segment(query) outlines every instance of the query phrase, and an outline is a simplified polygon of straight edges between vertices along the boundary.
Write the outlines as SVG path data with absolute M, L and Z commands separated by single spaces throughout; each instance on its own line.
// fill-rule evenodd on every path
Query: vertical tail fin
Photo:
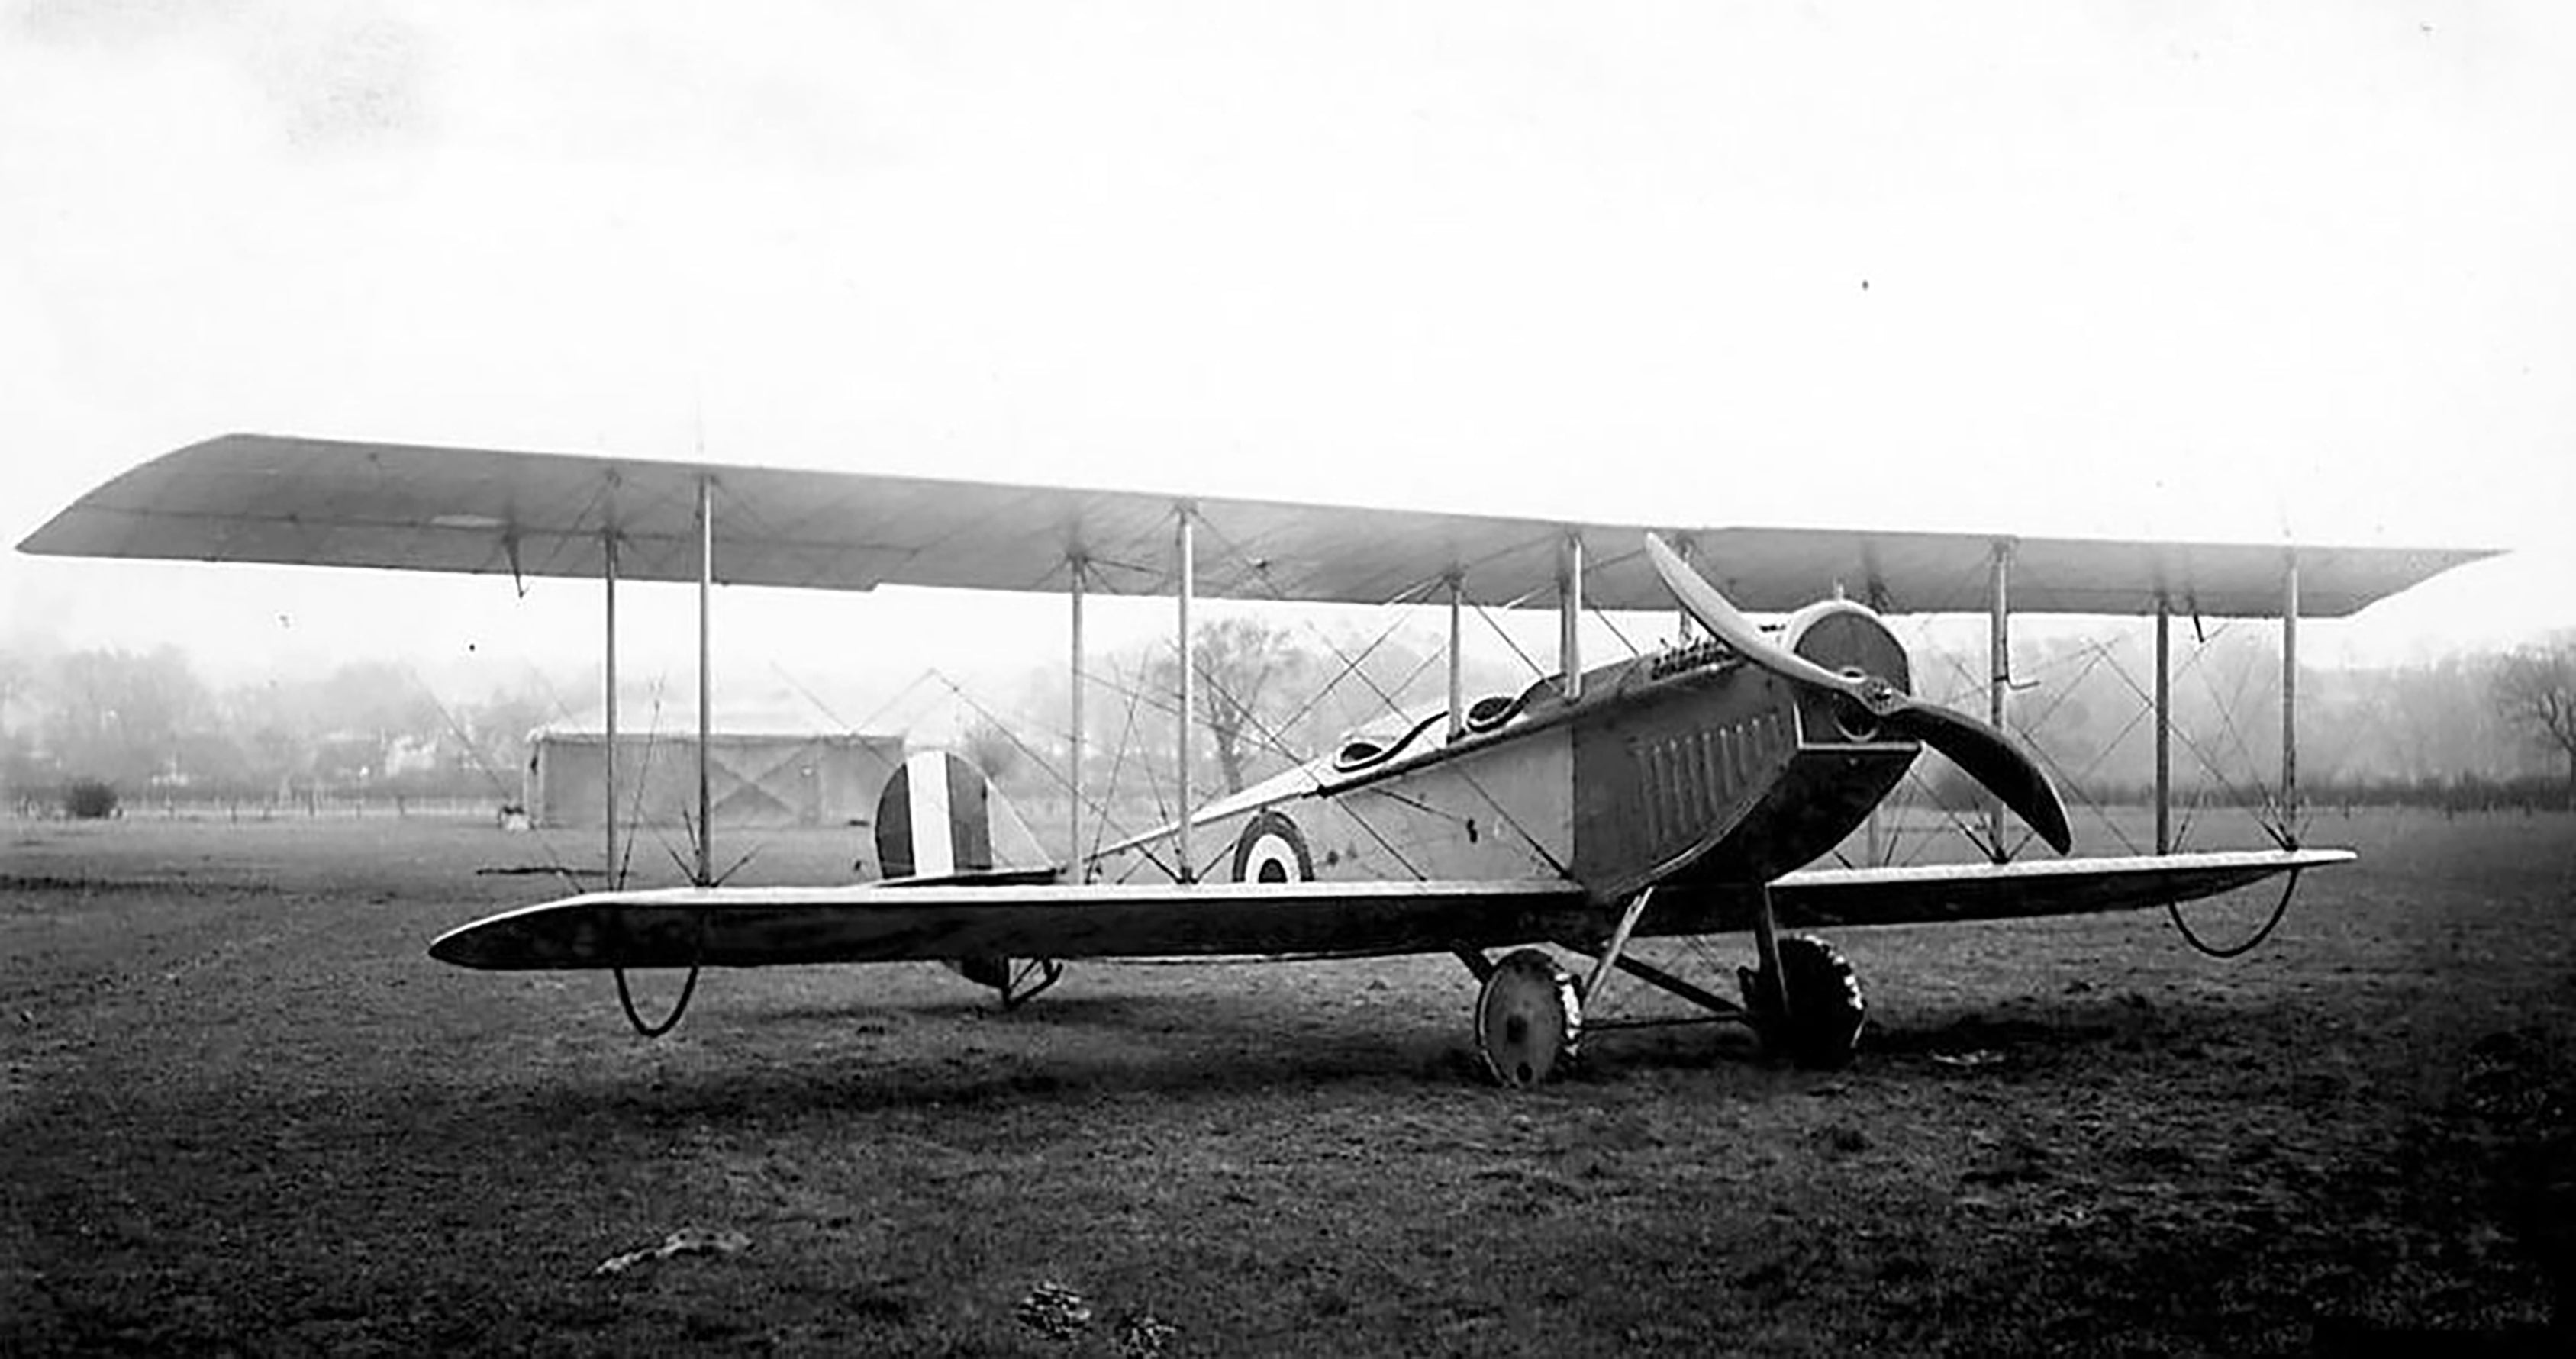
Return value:
M 971 762 L 949 752 L 927 751 L 910 755 L 887 782 L 877 805 L 874 834 L 881 871 L 886 879 L 1022 878 L 1056 873 L 1058 866 L 1049 858 L 1019 815 Z

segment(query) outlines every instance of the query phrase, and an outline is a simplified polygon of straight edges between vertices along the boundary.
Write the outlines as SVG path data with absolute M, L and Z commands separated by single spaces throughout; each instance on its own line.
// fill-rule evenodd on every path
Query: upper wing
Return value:
M 1405 953 L 1588 934 L 1600 912 L 1572 882 L 1368 882 L 1364 883 L 930 886 L 871 884 L 810 888 L 687 888 L 587 894 L 498 914 L 449 932 L 432 943 L 431 956 L 460 966 L 505 970 L 762 965 L 1000 956 L 1061 958 L 1152 955 Z
M 2351 861 L 2357 856 L 2350 850 L 2318 849 L 2204 853 L 2024 861 L 2005 864 L 1935 865 L 1862 869 L 1806 870 L 1789 874 L 1772 884 L 1774 907 L 1782 924 L 1793 926 L 1846 926 L 2023 918 L 2118 911 L 2190 900 L 2244 886 L 2278 874 Z
M 714 578 L 723 583 L 866 590 L 881 584 L 1031 590 L 1063 582 L 1069 557 L 1083 557 L 1098 587 L 1125 593 L 1167 589 L 1175 495 L 238 434 L 193 444 L 131 470 L 85 495 L 19 544 L 28 553 L 350 566 L 595 578 L 604 574 L 603 534 L 614 525 L 627 579 L 696 580 L 701 482 L 714 483 Z M 1889 612 L 1975 611 L 1987 607 L 1985 569 L 1998 539 L 1988 535 L 1765 528 L 1679 528 L 1201 498 L 1186 501 L 1202 525 L 1195 587 L 1208 596 L 1372 604 L 1428 596 L 1455 575 L 1468 601 L 1486 606 L 1555 598 L 1559 545 L 1570 535 L 1586 544 L 1585 600 L 1599 609 L 1664 609 L 1671 601 L 1639 549 L 1648 528 L 1692 545 L 1695 561 L 1743 608 L 1789 610 L 1842 589 Z M 2214 616 L 2275 614 L 2281 601 L 2282 546 L 2012 539 L 2011 607 L 2021 612 L 2149 613 L 2160 597 L 2180 611 Z M 2300 607 L 2307 616 L 2338 616 L 2486 553 L 2480 551 L 2299 547 Z

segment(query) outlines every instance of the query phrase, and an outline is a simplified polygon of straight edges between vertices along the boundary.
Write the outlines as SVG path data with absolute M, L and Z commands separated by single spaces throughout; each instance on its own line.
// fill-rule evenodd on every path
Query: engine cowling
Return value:
M 1903 693 L 1912 694 L 1909 657 L 1903 644 L 1873 610 L 1844 598 L 1815 601 L 1791 614 L 1782 625 L 1779 640 L 1785 648 L 1840 674 L 1877 676 Z M 1877 719 L 1861 704 L 1844 696 L 1810 689 L 1800 693 L 1797 706 L 1804 744 L 1911 744 L 1907 739 L 1884 734 Z

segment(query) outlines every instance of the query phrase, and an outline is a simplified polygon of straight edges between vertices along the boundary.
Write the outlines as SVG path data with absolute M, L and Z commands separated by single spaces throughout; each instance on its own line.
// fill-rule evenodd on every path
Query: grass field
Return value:
M 683 1026 L 658 1043 L 628 1033 L 606 977 L 466 974 L 424 957 L 434 933 L 554 885 L 475 869 L 544 863 L 537 843 L 466 823 L 411 820 L 0 824 L 0 1351 L 1112 1353 L 1382 1352 L 2231 1353 L 2335 1351 L 2379 1331 L 2445 1332 L 2448 1356 L 2507 1346 L 2563 1354 L 2576 1298 L 2576 821 L 2383 814 L 2320 822 L 2317 840 L 2362 848 L 2363 865 L 2313 877 L 2273 944 L 2230 964 L 2187 951 L 2160 915 L 1841 934 L 1875 1007 L 1862 1062 L 1830 1076 L 1766 1065 L 1732 1032 L 1665 1028 L 1600 1035 L 1572 1080 L 1517 1095 L 1478 1082 L 1463 1034 L 1472 988 L 1453 959 L 1261 966 L 1079 965 L 1060 989 L 1010 1015 L 932 965 L 710 974 Z M 816 834 L 774 837 L 745 878 L 828 877 L 848 847 Z M 1058 1341 L 1017 1311 L 1042 1282 L 1086 1299 L 1090 1325 Z M 594 1268 L 687 1227 L 739 1233 L 748 1247 Z M 2211 903 L 2194 920 L 2224 938 L 2259 922 L 2270 900 Z

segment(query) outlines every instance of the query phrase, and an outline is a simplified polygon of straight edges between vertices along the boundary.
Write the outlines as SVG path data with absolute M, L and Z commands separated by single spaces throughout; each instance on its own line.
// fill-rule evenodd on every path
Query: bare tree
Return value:
M 2557 748 L 2567 759 L 2567 790 L 2569 807 L 2576 810 L 2576 637 L 2563 636 L 2550 643 L 2523 647 L 2500 658 L 2492 682 L 2494 698 L 2507 721 L 2526 730 L 2535 741 Z
M 0 650 L 0 791 L 13 792 L 31 782 L 31 761 L 32 745 L 23 720 L 13 721 L 13 714 L 23 696 L 30 691 L 34 667 L 32 660 L 24 653 L 12 650 Z
M 1196 718 L 1209 735 L 1221 777 L 1228 792 L 1240 791 L 1247 783 L 1247 771 L 1259 748 L 1274 745 L 1281 715 L 1275 711 L 1297 680 L 1311 671 L 1313 658 L 1287 630 L 1244 617 L 1227 617 L 1204 623 L 1193 632 Z M 1153 668 L 1153 683 L 1166 692 L 1176 689 L 1176 663 L 1167 656 Z
M 38 736 L 66 773 L 86 775 L 138 788 L 174 766 L 182 737 L 205 719 L 210 700 L 180 650 L 166 645 L 141 656 L 118 650 L 85 650 L 56 658 L 47 677 L 50 700 Z
M 1023 761 L 1023 747 L 1009 729 L 991 717 L 983 717 L 961 732 L 958 742 L 959 752 L 979 769 L 989 781 L 998 784 L 1013 776 Z

